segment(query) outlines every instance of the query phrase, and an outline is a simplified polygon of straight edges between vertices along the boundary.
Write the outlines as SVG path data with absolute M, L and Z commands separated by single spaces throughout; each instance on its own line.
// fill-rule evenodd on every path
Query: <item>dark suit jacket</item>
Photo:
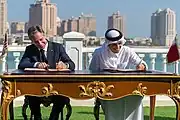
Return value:
M 52 68 L 55 69 L 56 68 L 56 64 L 58 61 L 62 61 L 62 62 L 70 64 L 69 65 L 69 69 L 73 70 L 75 69 L 75 65 L 74 63 L 69 57 L 65 51 L 64 47 L 61 44 L 48 41 L 47 57 L 48 63 L 51 66 L 48 68 Z M 33 44 L 28 46 L 27 46 L 23 56 L 18 66 L 18 69 L 33 68 L 33 67 L 36 62 L 40 62 L 40 53 L 38 48 Z

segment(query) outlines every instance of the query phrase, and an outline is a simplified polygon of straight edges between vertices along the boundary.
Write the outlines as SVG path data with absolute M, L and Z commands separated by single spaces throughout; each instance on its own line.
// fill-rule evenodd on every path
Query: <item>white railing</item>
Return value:
M 148 63 L 148 65 L 149 69 L 156 70 L 160 70 L 166 72 L 168 71 L 169 72 L 177 73 L 178 75 L 179 71 L 178 72 L 179 65 L 179 61 L 177 61 L 171 64 L 167 64 L 166 56 L 168 51 L 168 48 L 164 47 L 153 47 L 149 48 L 143 47 L 139 47 L 131 46 L 132 50 L 133 48 L 134 50 L 140 57 L 142 59 L 147 63 Z M 83 48 L 83 52 L 86 57 L 85 56 L 86 60 L 85 58 L 85 64 L 84 68 L 88 68 L 90 60 L 91 60 L 93 51 L 96 49 L 94 48 Z
M 161 48 L 153 47 L 149 48 L 137 47 L 130 47 L 143 59 L 145 60 L 149 67 L 149 69 L 156 70 L 154 69 L 159 70 L 177 73 L 177 74 L 179 73 L 178 69 L 179 67 L 179 63 L 178 61 L 173 63 L 174 64 L 167 64 L 166 57 L 166 53 L 167 55 L 168 48 Z M 17 67 L 25 49 L 25 47 L 17 46 L 10 46 L 8 49 L 8 57 L 5 56 L 4 58 L 0 59 L 1 65 L 1 72 L 7 71 L 6 70 L 6 64 L 8 64 L 8 68 L 11 69 L 17 69 Z M 92 57 L 92 54 L 97 47 L 90 47 L 92 48 L 83 47 L 81 53 L 83 56 L 82 58 L 78 58 L 78 60 L 83 60 L 82 61 L 82 63 L 77 65 L 81 65 L 82 67 L 82 69 L 88 69 L 89 64 Z M 80 68 L 80 67 L 76 65 L 76 68 Z M 67 54 L 74 54 L 70 52 Z M 0 48 L 1 51 L 3 49 L 1 48 Z M 78 61 L 77 60 L 73 60 L 76 61 Z M 69 55 L 71 56 L 73 55 Z

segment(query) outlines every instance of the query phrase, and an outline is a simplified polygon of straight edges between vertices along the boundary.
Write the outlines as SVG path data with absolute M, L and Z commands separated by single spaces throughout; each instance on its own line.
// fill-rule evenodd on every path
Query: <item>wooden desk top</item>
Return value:
M 108 79 L 111 81 L 118 81 L 123 79 L 123 81 L 129 80 L 136 81 L 140 81 L 138 80 L 145 81 L 157 81 L 158 79 L 158 82 L 169 82 L 173 79 L 174 83 L 175 82 L 179 81 L 180 76 L 176 75 L 172 73 L 159 71 L 155 70 L 141 71 L 135 71 L 137 70 L 131 71 L 123 71 L 119 72 L 111 71 L 98 72 L 94 72 L 87 70 L 78 70 L 69 72 L 61 72 L 43 71 L 30 71 L 16 70 L 8 73 L 4 73 L 4 74 L 0 76 L 3 80 L 5 79 L 9 81 L 13 81 L 14 79 L 11 78 L 16 78 L 16 81 L 24 81 L 25 78 L 30 78 L 25 80 L 28 81 L 32 81 L 32 77 L 34 82 L 36 79 L 43 78 L 42 81 L 46 81 L 52 78 L 51 81 L 57 81 L 59 82 L 64 81 L 68 82 L 79 81 L 79 82 L 83 81 L 85 82 L 92 81 L 92 79 L 96 79 L 101 78 L 101 81 L 107 81 Z

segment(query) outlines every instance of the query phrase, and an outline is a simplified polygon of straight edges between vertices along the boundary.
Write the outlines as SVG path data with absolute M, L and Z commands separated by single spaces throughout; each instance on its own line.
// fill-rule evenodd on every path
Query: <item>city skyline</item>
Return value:
M 57 4 L 58 12 L 58 16 L 62 19 L 67 19 L 71 17 L 72 16 L 79 16 L 82 12 L 86 14 L 92 13 L 96 17 L 97 21 L 97 36 L 103 36 L 105 31 L 107 28 L 107 22 L 108 16 L 113 15 L 111 14 L 119 10 L 121 15 L 125 16 L 126 32 L 128 37 L 132 37 L 139 36 L 146 37 L 144 36 L 150 37 L 150 25 L 151 17 L 152 13 L 158 9 L 159 8 L 163 9 L 167 8 L 171 8 L 176 13 L 177 19 L 177 32 L 180 33 L 179 26 L 178 26 L 180 21 L 178 21 L 179 19 L 178 11 L 180 11 L 179 5 L 180 1 L 176 0 L 172 1 L 174 2 L 161 0 L 159 1 L 152 0 L 150 1 L 142 1 L 144 0 L 135 1 L 125 0 L 127 1 L 118 0 L 110 1 L 106 0 L 102 1 L 95 1 L 97 2 L 79 0 L 77 1 L 54 0 L 51 0 L 52 3 L 56 3 Z M 18 0 L 17 4 L 16 1 L 10 0 L 8 2 L 8 21 L 28 21 L 29 17 L 28 12 L 30 5 L 31 4 L 35 2 L 35 0 L 27 0 L 29 1 L 22 0 Z M 13 6 L 17 6 L 16 9 L 12 9 L 15 7 Z M 21 16 L 16 16 L 19 15 Z

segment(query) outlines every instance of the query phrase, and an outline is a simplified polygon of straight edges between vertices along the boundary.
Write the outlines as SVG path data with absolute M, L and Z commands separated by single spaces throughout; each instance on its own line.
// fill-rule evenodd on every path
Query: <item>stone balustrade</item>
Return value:
M 169 72 L 173 72 L 178 74 L 179 64 L 179 62 L 177 61 L 169 65 L 166 60 L 166 53 L 162 52 L 155 53 L 151 51 L 153 49 L 149 49 L 149 51 L 147 51 L 147 48 L 142 48 L 140 49 L 138 48 L 139 51 L 138 52 L 136 48 L 133 48 L 140 57 L 142 59 L 148 64 L 149 69 L 156 70 L 168 71 L 168 67 L 166 66 L 170 66 L 171 70 L 169 70 Z M 5 56 L 1 59 L 0 58 L 1 66 L 0 71 L 2 72 L 6 71 L 7 67 L 10 69 L 17 69 L 19 62 L 23 54 L 25 47 L 20 47 L 19 46 L 18 51 L 14 49 L 15 50 L 11 49 L 12 50 L 8 52 L 8 56 L 9 57 Z M 76 69 L 88 69 L 88 67 L 92 57 L 92 54 L 96 48 L 82 48 L 83 51 L 78 51 L 81 52 L 77 54 L 82 54 L 80 58 L 80 56 L 73 57 L 77 59 L 73 59 L 75 62 L 76 60 Z M 74 53 L 68 52 L 69 56 L 74 56 Z M 159 69 L 158 65 L 160 66 L 161 63 L 161 67 Z M 10 61 L 9 59 L 10 57 L 11 59 Z M 81 62 L 78 61 L 81 60 Z M 10 64 L 11 66 L 11 67 L 9 66 Z M 78 49 L 77 47 L 76 49 Z M 158 51 L 160 51 L 159 49 Z M 8 63 L 7 61 L 8 60 Z
M 79 70 L 88 69 L 92 56 L 92 54 L 97 47 L 83 47 L 83 41 L 85 37 L 82 33 L 73 32 L 69 32 L 69 33 L 64 34 L 63 39 L 63 43 L 66 50 L 68 54 L 75 63 L 76 66 L 76 70 Z M 166 54 L 167 54 L 169 48 L 168 47 L 152 46 L 149 48 L 148 48 L 145 46 L 130 46 L 140 57 L 142 59 L 148 64 L 148 69 L 165 71 L 177 73 L 178 75 L 179 71 L 178 70 L 180 66 L 179 67 L 178 61 L 171 64 L 167 64 L 166 58 Z M 0 65 L 1 69 L 0 67 L 1 72 L 6 71 L 7 67 L 9 69 L 17 69 L 19 62 L 25 50 L 25 46 L 9 46 L 8 49 L 8 56 L 3 57 L 5 58 L 0 59 L 1 64 Z M 0 46 L 0 51 L 2 51 L 2 46 Z M 8 62 L 8 66 L 7 64 Z

